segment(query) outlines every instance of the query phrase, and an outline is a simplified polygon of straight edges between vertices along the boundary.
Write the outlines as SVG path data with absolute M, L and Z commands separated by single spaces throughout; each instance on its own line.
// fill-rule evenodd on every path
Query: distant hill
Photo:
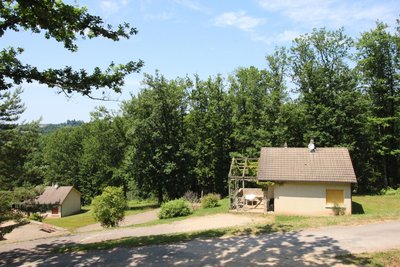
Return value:
M 80 126 L 85 123 L 83 122 L 85 121 L 77 120 L 68 120 L 64 123 L 54 124 L 40 124 L 40 132 L 43 133 L 50 133 L 56 130 L 57 129 L 65 127 L 75 127 Z

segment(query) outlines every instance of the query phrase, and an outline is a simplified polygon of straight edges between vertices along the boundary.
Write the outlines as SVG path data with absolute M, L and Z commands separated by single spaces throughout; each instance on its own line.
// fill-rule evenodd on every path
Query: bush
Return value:
M 332 209 L 335 216 L 344 215 L 345 215 L 346 208 L 339 205 L 338 203 L 334 203 L 334 205 Z
M 45 216 L 41 215 L 42 214 L 35 212 L 37 213 L 32 213 L 29 217 L 29 219 L 36 221 L 42 222 Z
M 203 208 L 212 208 L 218 206 L 218 203 L 220 199 L 220 195 L 219 194 L 211 193 L 206 195 L 201 198 L 201 203 Z
M 93 215 L 96 221 L 100 222 L 103 227 L 113 227 L 118 226 L 118 223 L 123 220 L 125 211 L 127 204 L 123 192 L 122 187 L 110 187 L 106 187 L 101 195 L 94 198 L 92 202 L 93 208 Z
M 193 213 L 193 209 L 188 201 L 182 198 L 180 199 L 176 199 L 162 204 L 161 207 L 158 217 L 161 219 L 165 219 L 169 218 L 185 216 L 189 215 Z
M 390 187 L 388 187 L 386 188 L 381 190 L 380 193 L 382 195 L 396 195 L 400 196 L 400 187 L 398 188 L 397 189 L 397 190 Z

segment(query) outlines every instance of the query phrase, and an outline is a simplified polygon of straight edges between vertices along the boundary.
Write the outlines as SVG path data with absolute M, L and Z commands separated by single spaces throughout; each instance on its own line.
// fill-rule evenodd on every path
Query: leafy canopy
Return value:
M 122 38 L 128 39 L 139 32 L 134 28 L 128 23 L 119 24 L 115 29 L 109 24 L 105 25 L 101 17 L 89 14 L 86 8 L 67 4 L 62 1 L 48 0 L 7 0 L 0 3 L 0 39 L 4 36 L 5 32 L 10 30 L 18 32 L 22 30 L 39 34 L 43 32 L 46 39 L 53 39 L 64 44 L 65 48 L 73 52 L 77 51 L 76 41 L 79 36 L 83 39 L 88 38 L 103 37 L 117 42 Z M 143 65 L 141 59 L 137 62 L 130 61 L 125 64 L 116 64 L 112 62 L 104 72 L 98 66 L 90 73 L 83 69 L 74 70 L 69 66 L 59 69 L 49 68 L 41 71 L 36 67 L 22 62 L 17 58 L 24 50 L 20 48 L 9 47 L 0 50 L 0 90 L 10 89 L 16 84 L 36 81 L 51 87 L 56 87 L 66 94 L 77 92 L 83 95 L 93 98 L 91 94 L 94 89 L 108 88 L 119 93 L 124 83 L 124 77 L 131 73 L 138 72 Z

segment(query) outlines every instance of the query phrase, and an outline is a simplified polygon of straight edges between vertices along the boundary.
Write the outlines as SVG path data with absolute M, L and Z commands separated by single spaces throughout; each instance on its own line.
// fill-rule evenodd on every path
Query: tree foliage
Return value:
M 110 25 L 105 25 L 101 17 L 92 15 L 83 7 L 66 4 L 62 1 L 46 0 L 8 0 L 0 2 L 0 38 L 4 37 L 5 31 L 30 31 L 36 34 L 43 33 L 45 38 L 55 40 L 62 43 L 67 50 L 74 52 L 78 49 L 76 43 L 77 37 L 87 38 L 103 37 L 115 41 L 125 38 L 129 38 L 137 33 L 136 28 L 132 28 L 128 23 L 119 24 L 115 29 Z M 131 73 L 138 72 L 143 65 L 142 61 L 135 62 L 131 61 L 125 64 L 119 64 L 111 63 L 107 69 L 103 71 L 97 67 L 90 73 L 83 69 L 75 70 L 70 66 L 60 69 L 49 68 L 41 71 L 35 66 L 21 62 L 18 57 L 24 50 L 20 48 L 3 48 L 0 52 L 0 92 L 9 89 L 24 82 L 30 83 L 35 81 L 50 87 L 55 87 L 68 94 L 75 92 L 91 97 L 93 91 L 108 88 L 119 93 L 124 83 L 124 77 Z
M 39 128 L 38 122 L 25 123 L 20 125 L 17 124 L 17 121 L 24 110 L 24 106 L 21 102 L 20 95 L 23 91 L 17 88 L 14 92 L 8 91 L 4 92 L 0 91 L 0 190 L 9 190 L 16 186 L 29 185 L 27 184 L 34 185 L 38 182 L 34 176 L 35 169 L 30 167 L 29 164 L 33 154 L 38 146 Z
M 96 220 L 104 227 L 113 227 L 118 226 L 119 222 L 123 220 L 125 210 L 127 205 L 126 200 L 123 193 L 123 189 L 120 187 L 115 187 L 109 186 L 105 187 L 102 194 L 94 198 L 92 203 L 93 207 L 93 215 Z
M 400 107 L 399 109 L 400 99 L 400 23 L 398 19 L 396 33 L 392 34 L 388 29 L 388 25 L 378 22 L 375 29 L 368 32 L 363 33 L 357 44 L 358 69 L 361 71 L 362 86 L 369 98 L 371 107 L 368 119 L 369 132 L 371 139 L 371 159 L 376 165 L 375 171 L 377 175 L 373 175 L 377 183 L 384 187 L 400 184 L 399 170 L 400 140 Z
M 231 141 L 230 137 L 232 133 L 231 110 L 231 105 L 229 101 L 229 97 L 224 87 L 223 80 L 219 75 L 214 79 L 210 77 L 204 82 L 196 75 L 194 85 L 189 94 L 189 112 L 185 118 L 185 125 L 188 137 L 187 141 L 190 152 L 191 165 L 190 174 L 196 179 L 192 179 L 191 190 L 210 192 L 226 192 L 227 181 L 226 176 L 230 160 L 229 153 L 231 150 Z
M 186 89 L 190 84 L 184 79 L 178 79 L 169 81 L 163 76 L 156 73 L 155 77 L 147 74 L 144 83 L 146 87 L 137 98 L 133 98 L 130 102 L 125 103 L 123 109 L 128 121 L 128 128 L 127 133 L 131 143 L 126 159 L 126 169 L 137 183 L 139 190 L 145 190 L 149 192 L 153 192 L 157 197 L 160 203 L 163 201 L 164 195 L 172 199 L 182 196 L 188 186 L 187 172 L 188 164 L 188 152 L 186 148 L 186 130 L 184 124 L 184 119 L 187 110 Z

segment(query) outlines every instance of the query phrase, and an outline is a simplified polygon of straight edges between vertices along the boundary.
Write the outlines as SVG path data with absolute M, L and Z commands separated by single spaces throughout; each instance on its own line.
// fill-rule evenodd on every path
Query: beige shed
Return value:
M 258 161 L 258 170 L 257 177 L 258 181 L 272 181 L 275 185 L 268 192 L 267 199 L 273 203 L 273 211 L 278 214 L 309 215 L 326 215 L 334 213 L 339 208 L 346 214 L 351 214 L 352 210 L 351 191 L 351 184 L 357 182 L 350 156 L 347 148 L 336 147 L 322 148 L 316 148 L 313 146 L 310 148 L 278 148 L 266 147 L 261 149 L 260 157 Z
M 52 205 L 52 209 L 47 212 L 49 217 L 63 217 L 78 213 L 80 212 L 81 208 L 81 193 L 72 186 L 60 186 L 57 185 L 53 186 L 47 186 L 42 194 L 37 200 L 38 204 Z

